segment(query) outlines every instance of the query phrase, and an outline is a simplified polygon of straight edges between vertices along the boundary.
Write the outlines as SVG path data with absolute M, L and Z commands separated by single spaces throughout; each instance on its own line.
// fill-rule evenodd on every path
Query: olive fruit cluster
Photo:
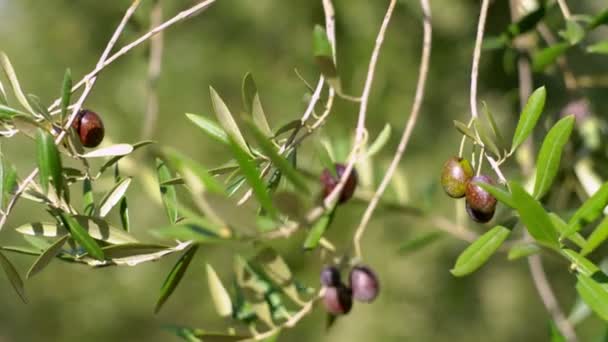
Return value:
M 343 174 L 346 169 L 346 165 L 338 163 L 335 166 L 335 177 L 329 169 L 324 169 L 321 174 L 320 181 L 323 187 L 323 198 L 326 198 L 334 189 L 338 184 Z M 342 204 L 348 201 L 353 195 L 357 186 L 358 182 L 358 177 L 355 169 L 353 169 L 350 174 L 345 183 L 340 194 L 338 201 L 339 204 Z
M 473 170 L 469 162 L 465 159 L 458 157 L 452 157 L 446 161 L 443 167 L 441 177 L 441 183 L 443 188 L 447 195 L 453 198 L 459 198 L 466 197 L 466 211 L 473 220 L 477 222 L 484 223 L 491 220 L 495 211 L 497 201 L 495 197 L 475 183 L 481 183 L 494 184 L 493 179 L 486 175 L 481 175 L 473 176 Z
M 97 147 L 103 140 L 105 132 L 103 122 L 98 114 L 88 109 L 81 109 L 78 113 L 72 125 L 76 132 L 83 146 L 90 148 Z
M 357 265 L 351 269 L 349 277 L 349 285 L 342 284 L 340 272 L 335 266 L 327 266 L 322 270 L 320 278 L 321 282 L 325 289 L 324 295 L 322 300 L 326 311 L 333 315 L 341 315 L 349 313 L 352 307 L 353 299 L 361 302 L 370 303 L 379 295 L 379 282 L 377 277 L 370 267 L 363 265 Z

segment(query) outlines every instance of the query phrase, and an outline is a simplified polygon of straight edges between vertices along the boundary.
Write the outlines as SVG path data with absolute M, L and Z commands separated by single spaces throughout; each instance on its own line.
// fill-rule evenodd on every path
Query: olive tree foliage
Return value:
M 172 148 L 147 139 L 133 144 L 119 143 L 87 150 L 77 120 L 100 72 L 134 48 L 150 40 L 149 121 L 155 118 L 154 85 L 162 55 L 162 31 L 210 8 L 217 0 L 202 1 L 163 21 L 158 1 L 150 14 L 154 25 L 150 31 L 111 54 L 126 24 L 141 4 L 133 0 L 94 69 L 75 84 L 68 69 L 60 85 L 59 98 L 48 106 L 22 88 L 7 51 L 0 54 L 0 131 L 5 140 L 21 134 L 35 140 L 37 167 L 29 172 L 15 169 L 7 155 L 0 156 L 0 229 L 4 227 L 17 201 L 33 201 L 48 211 L 47 222 L 28 222 L 10 229 L 26 238 L 23 246 L 0 246 L 0 265 L 19 297 L 26 302 L 24 280 L 9 258 L 11 252 L 31 255 L 34 261 L 25 276 L 28 280 L 55 260 L 97 267 L 130 267 L 176 255 L 177 261 L 162 284 L 155 310 L 159 311 L 175 290 L 200 247 L 214 243 L 234 251 L 232 278 L 221 278 L 211 264 L 206 264 L 207 283 L 217 314 L 232 323 L 229 331 L 213 332 L 213 328 L 171 327 L 171 331 L 189 341 L 274 340 L 283 329 L 292 328 L 327 299 L 327 287 L 299 282 L 282 256 L 269 245 L 273 239 L 294 239 L 312 256 L 343 270 L 357 268 L 373 275 L 371 268 L 357 266 L 365 261 L 360 242 L 377 206 L 391 206 L 415 216 L 429 219 L 439 230 L 471 243 L 455 261 L 451 273 L 458 278 L 478 270 L 494 253 L 505 252 L 509 260 L 528 258 L 531 275 L 553 321 L 552 338 L 577 341 L 575 326 L 592 313 L 608 321 L 608 278 L 592 254 L 608 237 L 608 220 L 604 217 L 608 202 L 608 186 L 593 169 L 601 149 L 601 128 L 584 99 L 572 104 L 560 118 L 544 118 L 552 127 L 542 135 L 540 126 L 544 105 L 551 95 L 542 85 L 528 95 L 533 75 L 558 66 L 568 89 L 577 89 L 576 79 L 565 63 L 569 50 L 582 47 L 589 54 L 608 54 L 608 42 L 590 42 L 587 35 L 608 22 L 608 10 L 595 15 L 572 15 L 565 2 L 540 1 L 535 8 L 521 9 L 514 0 L 514 21 L 500 35 L 484 38 L 484 26 L 491 2 L 482 0 L 471 70 L 471 118 L 467 122 L 453 121 L 463 139 L 454 155 L 469 160 L 475 174 L 491 175 L 498 183 L 472 181 L 464 185 L 499 201 L 485 220 L 486 232 L 480 235 L 453 222 L 454 218 L 437 217 L 427 208 L 385 201 L 382 196 L 389 185 L 398 188 L 399 178 L 392 178 L 404 154 L 422 107 L 431 51 L 431 14 L 429 0 L 421 0 L 423 35 L 418 83 L 394 157 L 371 195 L 354 192 L 354 199 L 368 205 L 353 234 L 351 248 L 340 250 L 324 234 L 332 225 L 335 212 L 346 201 L 343 194 L 354 190 L 356 177 L 375 178 L 368 173 L 375 154 L 385 146 L 393 129 L 388 125 L 375 137 L 368 137 L 366 120 L 376 65 L 381 53 L 385 32 L 399 3 L 391 0 L 377 35 L 360 95 L 347 94 L 342 90 L 336 56 L 335 15 L 332 0 L 322 0 L 326 20 L 311 28 L 311 57 L 318 65 L 319 77 L 315 84 L 301 78 L 308 91 L 308 107 L 302 115 L 280 124 L 268 121 L 253 76 L 248 73 L 241 79 L 242 104 L 227 103 L 211 85 L 209 89 L 213 115 L 202 115 L 196 107 L 181 117 L 231 152 L 222 165 L 207 167 Z M 485 103 L 478 111 L 477 84 L 479 61 L 484 51 L 497 50 L 519 59 L 522 108 L 515 132 L 504 132 Z M 156 189 L 165 208 L 167 220 L 152 232 L 165 243 L 150 243 L 129 224 L 128 191 L 133 178 L 121 176 L 120 167 L 140 148 L 155 156 Z M 358 105 L 357 122 L 347 160 L 336 160 L 332 144 L 317 137 L 326 121 L 334 119 L 332 108 L 336 98 Z M 564 271 L 576 278 L 574 289 L 580 298 L 570 317 L 562 312 L 548 283 L 538 255 L 548 252 L 566 260 Z M 533 48 L 521 44 L 521 38 L 536 34 L 540 27 L 552 34 L 544 22 L 547 12 L 557 9 L 563 14 L 563 27 L 558 28 L 559 36 Z M 317 192 L 321 170 L 302 169 L 297 162 L 298 149 L 305 143 L 314 146 L 327 178 L 334 181 L 320 196 Z M 586 192 L 575 208 L 564 194 L 564 184 L 575 183 Z M 437 240 L 435 231 L 408 242 L 400 252 L 418 249 Z M 97 180 L 112 178 L 114 186 L 98 201 L 93 195 Z M 238 254 L 240 244 L 255 247 L 255 255 Z M 91 158 L 100 158 L 104 161 L 97 170 L 88 165 Z M 82 203 L 72 203 L 70 193 L 82 192 Z M 112 222 L 106 217 L 112 210 L 119 212 L 119 222 Z M 567 157 L 574 170 L 560 163 Z M 503 168 L 509 163 L 516 165 L 503 173 Z M 337 163 L 344 165 L 335 173 Z

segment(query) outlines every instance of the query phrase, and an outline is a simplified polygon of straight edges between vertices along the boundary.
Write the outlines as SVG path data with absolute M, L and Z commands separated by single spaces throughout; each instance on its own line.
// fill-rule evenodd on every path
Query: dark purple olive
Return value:
M 341 285 L 334 287 L 326 287 L 324 295 L 322 300 L 325 308 L 328 313 L 335 315 L 341 315 L 346 314 L 351 311 L 352 305 L 352 291 L 347 287 L 343 285 Z
M 488 215 L 493 215 L 495 210 L 497 201 L 495 197 L 475 183 L 485 183 L 493 185 L 495 182 L 489 176 L 485 175 L 479 175 L 474 177 L 473 177 L 467 185 L 466 192 L 466 200 L 472 210 Z
M 494 211 L 493 211 L 486 213 L 471 208 L 470 204 L 467 200 L 466 203 L 466 210 L 468 214 L 472 220 L 480 223 L 484 223 L 489 222 L 492 218 L 494 214 Z
M 326 287 L 332 287 L 339 286 L 341 283 L 341 278 L 339 270 L 334 266 L 325 266 L 321 272 L 320 279 L 321 284 Z
M 376 298 L 379 293 L 379 281 L 372 269 L 367 266 L 361 265 L 353 267 L 350 273 L 350 284 L 354 299 L 363 302 L 372 302 Z
M 456 156 L 449 159 L 444 163 L 441 175 L 441 185 L 448 196 L 455 198 L 460 198 L 465 196 L 467 184 L 473 175 L 473 170 L 469 162 L 465 159 Z
M 90 148 L 98 146 L 103 140 L 105 132 L 103 123 L 99 115 L 92 111 L 83 108 L 77 115 L 73 123 L 73 127 L 77 133 L 83 146 Z
M 326 198 L 334 189 L 338 184 L 340 179 L 344 173 L 347 165 L 341 164 L 335 164 L 335 169 L 337 177 L 334 177 L 328 169 L 324 169 L 320 176 L 320 180 L 323 186 L 323 198 Z M 337 203 L 343 203 L 349 200 L 353 195 L 357 186 L 358 182 L 358 177 L 355 169 L 353 168 L 343 188 Z

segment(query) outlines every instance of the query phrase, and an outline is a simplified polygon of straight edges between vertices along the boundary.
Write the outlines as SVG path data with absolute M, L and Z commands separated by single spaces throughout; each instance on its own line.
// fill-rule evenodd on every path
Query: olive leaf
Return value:
M 105 258 L 103 252 L 100 247 L 87 231 L 75 218 L 70 215 L 66 213 L 61 213 L 60 217 L 63 222 L 64 226 L 69 230 L 70 234 L 74 240 L 80 244 L 88 253 L 91 256 L 98 260 L 102 260 Z
M 59 239 L 54 243 L 40 255 L 32 265 L 28 271 L 26 277 L 28 279 L 32 277 L 43 269 L 60 253 L 63 246 L 67 241 L 70 236 L 66 234 Z
M 13 89 L 15 96 L 21 105 L 30 113 L 34 115 L 36 114 L 34 110 L 31 106 L 26 97 L 21 87 L 14 69 L 8 57 L 5 53 L 0 51 L 0 66 L 6 75 Z
M 528 99 L 521 114 L 513 137 L 511 151 L 513 151 L 523 143 L 533 130 L 544 108 L 546 97 L 546 90 L 544 86 L 535 90 Z
M 161 288 L 161 293 L 155 307 L 154 312 L 158 313 L 166 301 L 171 295 L 179 284 L 198 249 L 198 245 L 193 245 L 183 254 L 171 270 L 164 282 Z
M 72 79 L 71 74 L 71 70 L 68 68 L 65 73 L 62 85 L 61 98 L 61 122 L 64 122 L 66 120 L 68 112 L 68 108 L 70 101 L 71 97 Z
M 23 302 L 27 303 L 24 286 L 23 282 L 17 271 L 13 265 L 10 261 L 4 254 L 0 252 L 0 264 L 12 286 L 15 290 Z
M 229 295 L 215 271 L 211 265 L 206 264 L 207 277 L 208 281 L 208 286 L 210 290 L 212 299 L 216 310 L 218 314 L 222 317 L 229 317 L 232 313 L 232 303 L 231 299 Z
M 61 159 L 53 138 L 49 133 L 39 128 L 36 135 L 37 156 L 40 184 L 45 195 L 48 193 L 48 185 L 50 178 L 52 181 L 56 192 L 59 196 L 63 188 L 62 166 Z
M 450 271 L 453 275 L 459 277 L 467 275 L 473 272 L 483 265 L 498 249 L 510 234 L 510 230 L 508 228 L 501 226 L 496 226 L 481 236 L 462 252 L 459 257 L 458 257 L 454 267 Z
M 100 203 L 98 212 L 98 216 L 102 218 L 106 216 L 109 212 L 124 196 L 131 182 L 132 178 L 128 177 L 118 182 L 105 196 Z
M 216 117 L 226 133 L 234 142 L 238 147 L 244 151 L 249 152 L 249 149 L 245 140 L 229 109 L 213 87 L 210 87 L 210 91 L 212 103 Z
M 160 191 L 163 204 L 168 217 L 171 223 L 176 223 L 178 218 L 177 203 L 177 193 L 175 187 L 168 185 L 162 185 L 169 180 L 173 178 L 169 169 L 161 159 L 156 159 L 156 164 L 158 179 L 160 186 Z

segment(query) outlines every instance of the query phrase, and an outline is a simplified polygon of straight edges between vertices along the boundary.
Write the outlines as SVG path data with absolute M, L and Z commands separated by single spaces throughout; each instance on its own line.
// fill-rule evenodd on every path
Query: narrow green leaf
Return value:
M 330 149 L 331 147 L 323 143 L 315 144 L 316 155 L 319 159 L 321 166 L 325 169 L 329 170 L 333 177 L 337 177 L 334 160 L 333 156 Z
M 477 143 L 481 145 L 482 143 L 483 142 L 479 141 L 474 131 L 467 126 L 467 124 L 461 122 L 454 119 L 453 123 L 456 128 L 459 132 L 467 137 L 472 141 Z
M 131 182 L 132 178 L 128 177 L 117 183 L 105 196 L 100 203 L 98 212 L 98 216 L 102 218 L 106 216 L 109 212 L 124 196 Z
M 577 291 L 581 297 L 598 316 L 603 320 L 608 321 L 608 279 L 603 273 L 597 274 L 597 273 L 591 276 L 587 276 L 579 273 L 577 276 L 577 280 L 576 287 Z
M 302 126 L 301 120 L 297 119 L 295 120 L 289 121 L 289 122 L 279 127 L 275 132 L 273 138 L 276 138 L 282 134 L 285 133 L 295 130 Z
M 41 101 L 39 97 L 33 94 L 29 94 L 28 93 L 27 98 L 30 104 L 35 111 L 36 113 L 45 118 L 48 122 L 52 122 L 52 118 L 46 107 L 42 105 Z
M 537 245 L 533 243 L 521 243 L 513 246 L 509 251 L 507 259 L 512 261 L 520 258 L 527 257 L 531 255 L 539 253 L 543 249 Z
M 604 25 L 608 23 L 608 9 L 605 9 L 593 18 L 589 24 L 588 27 L 589 30 L 592 30 L 602 25 Z
M 608 41 L 602 41 L 591 45 L 586 48 L 587 53 L 604 54 L 602 55 L 608 54 Z
M 419 235 L 407 241 L 400 246 L 398 253 L 402 256 L 419 250 L 423 248 L 440 239 L 443 235 L 443 233 L 438 231 L 430 231 L 432 232 L 427 232 Z
M 597 226 L 588 238 L 586 243 L 580 253 L 584 256 L 592 252 L 604 242 L 608 237 L 608 217 L 604 217 L 604 218 Z
M 92 184 L 90 178 L 86 177 L 83 181 L 83 195 L 84 209 L 84 213 L 89 216 L 93 214 L 95 210 L 95 204 L 93 192 L 92 188 Z
M 538 23 L 544 18 L 546 12 L 545 7 L 541 5 L 539 8 L 529 13 L 521 18 L 515 22 L 509 25 L 505 33 L 512 39 L 535 28 Z
M 591 276 L 596 273 L 601 272 L 599 268 L 592 262 L 583 256 L 570 249 L 565 248 L 560 251 L 574 266 L 575 270 L 581 274 L 588 276 Z
M 110 159 L 100 167 L 99 174 L 101 174 L 110 167 L 114 165 L 124 157 L 127 155 L 118 155 L 116 156 L 115 156 Z M 155 144 L 157 142 L 149 140 L 144 140 L 131 145 L 133 148 L 132 152 L 142 147 L 144 147 L 151 144 Z
M 570 45 L 575 45 L 579 43 L 583 39 L 585 35 L 585 31 L 582 26 L 575 21 L 571 19 L 566 21 L 566 29 L 563 31 L 559 31 L 559 35 L 566 40 L 567 40 Z
M 546 90 L 544 86 L 535 90 L 528 99 L 528 100 L 521 114 L 513 137 L 511 151 L 513 151 L 522 143 L 523 143 L 530 134 L 534 128 L 543 110 L 546 97 Z
M 598 218 L 608 203 L 608 182 L 606 182 L 587 200 L 581 205 L 568 222 L 568 228 L 565 232 L 561 234 L 561 238 L 566 238 L 577 232 L 581 229 L 583 224 L 592 222 Z
M 100 148 L 87 153 L 80 156 L 83 158 L 90 158 L 109 157 L 124 156 L 130 154 L 134 149 L 133 145 L 127 144 L 117 144 L 111 146 Z
M 15 96 L 21 105 L 30 113 L 35 114 L 35 112 L 29 103 L 20 85 L 16 74 L 10 61 L 8 57 L 4 52 L 0 52 L 0 66 L 3 70 L 7 77 L 13 89 Z
M 548 213 L 548 214 L 551 221 L 557 232 L 560 234 L 564 233 L 567 229 L 567 224 L 561 217 L 554 213 Z M 580 233 L 574 233 L 568 238 L 573 242 L 579 247 L 583 248 L 587 243 Z
M 497 157 L 500 158 L 501 154 L 501 153 L 495 141 L 488 135 L 486 130 L 484 126 L 478 121 L 474 121 L 474 125 L 485 148 Z
M 304 250 L 312 250 L 316 248 L 333 219 L 336 207 L 331 209 L 327 209 L 325 213 L 313 224 L 308 233 L 304 242 L 303 246 Z
M 66 234 L 59 239 L 40 255 L 32 265 L 28 271 L 26 278 L 29 279 L 42 270 L 60 253 L 63 246 L 70 236 Z
M 96 242 L 82 225 L 73 217 L 66 213 L 61 213 L 61 217 L 65 227 L 70 231 L 70 234 L 74 240 L 80 244 L 88 253 L 91 256 L 98 260 L 104 260 L 104 253 Z
M 210 86 L 210 91 L 213 108 L 219 123 L 223 128 L 227 135 L 235 142 L 238 147 L 244 151 L 248 152 L 249 150 L 245 140 L 242 135 L 233 117 L 228 108 L 224 102 L 214 89 Z
M 4 87 L 0 79 L 0 104 L 6 105 L 8 104 L 6 92 Z
M 301 299 L 298 291 L 294 283 L 294 279 L 291 271 L 289 267 L 282 257 L 273 249 L 269 247 L 265 248 L 257 254 L 253 261 L 261 266 L 261 268 L 269 280 L 282 290 L 281 291 L 295 302 L 301 305 L 305 305 Z
M 512 194 L 507 191 L 502 189 L 497 186 L 482 182 L 475 182 L 476 185 L 482 188 L 497 198 L 498 201 L 514 209 L 516 208 L 516 203 L 514 199 Z
M 569 115 L 558 121 L 549 131 L 544 139 L 537 158 L 536 165 L 536 175 L 533 196 L 538 199 L 542 198 L 549 190 L 556 176 L 558 171 L 562 153 L 565 145 L 568 141 L 574 126 L 575 119 L 573 115 Z
M 8 199 L 10 195 L 14 194 L 17 188 L 17 172 L 15 166 L 11 164 L 3 158 L 2 161 L 4 168 L 2 183 L 3 183 L 2 190 L 3 188 L 2 196 L 2 200 L 0 204 L 3 209 L 7 205 Z
M 467 275 L 473 272 L 483 265 L 494 253 L 506 239 L 510 235 L 510 230 L 502 226 L 496 226 L 481 236 L 462 252 L 458 258 L 454 266 L 450 272 L 455 276 L 459 277 Z
M 198 245 L 193 245 L 183 254 L 174 266 L 168 275 L 163 284 L 161 288 L 161 293 L 159 298 L 156 304 L 154 312 L 158 313 L 161 308 L 166 301 L 171 295 L 174 291 L 183 277 L 189 265 L 192 260 L 198 249 Z
M 482 102 L 482 112 L 484 115 L 486 119 L 489 124 L 493 134 L 496 139 L 497 144 L 500 148 L 504 147 L 504 139 L 496 122 L 494 118 L 494 116 L 490 111 L 486 103 L 487 102 Z
M 272 131 L 269 125 L 265 114 L 258 94 L 255 94 L 253 101 L 253 110 L 252 114 L 253 118 L 253 121 L 260 131 L 265 135 L 269 137 L 273 135 Z
M 230 297 L 224 286 L 214 270 L 210 264 L 206 264 L 207 278 L 208 282 L 208 286 L 210 290 L 212 299 L 215 306 L 216 312 L 222 317 L 229 317 L 232 313 L 232 302 Z
M 62 85 L 61 100 L 61 123 L 65 122 L 68 112 L 68 108 L 70 101 L 71 97 L 72 79 L 71 74 L 71 70 L 68 68 L 65 73 Z
M 163 154 L 168 164 L 178 170 L 178 171 L 194 195 L 198 196 L 204 192 L 207 191 L 215 193 L 225 193 L 225 192 L 222 186 L 214 177 L 209 174 L 203 166 L 182 154 L 176 150 L 168 148 L 163 148 Z
M 531 236 L 535 238 L 538 242 L 551 247 L 559 247 L 558 238 L 558 234 L 555 229 L 549 216 L 540 203 L 527 193 L 520 184 L 511 181 L 510 187 L 517 210 L 520 216 L 521 221 L 526 227 Z
M 10 261 L 4 254 L 0 252 L 0 264 L 12 286 L 15 290 L 23 302 L 27 303 L 24 286 L 23 282 L 16 269 Z
M 391 134 L 391 128 L 390 124 L 386 123 L 383 129 L 378 135 L 372 144 L 368 148 L 366 153 L 366 157 L 369 158 L 373 156 L 377 153 L 385 146 L 389 139 Z
M 135 243 L 139 241 L 124 231 L 108 225 L 105 221 L 98 218 L 76 215 L 74 217 L 77 221 L 88 233 L 92 238 L 113 244 Z M 53 223 L 34 222 L 32 223 L 28 223 L 18 227 L 15 230 L 20 233 L 25 235 L 51 237 L 56 237 L 64 235 L 68 233 L 64 226 Z
M 26 114 L 18 110 L 11 107 L 5 106 L 7 105 L 0 104 L 0 119 L 9 119 L 14 116 L 17 115 L 26 115 Z
M 288 180 L 300 190 L 309 194 L 309 190 L 304 176 L 291 165 L 287 159 L 279 154 L 276 148 L 269 139 L 269 138 L 252 123 L 248 122 L 249 128 L 259 146 L 264 153 L 281 172 Z
M 131 231 L 130 230 L 130 224 L 128 204 L 127 197 L 123 196 L 119 203 L 119 214 L 122 228 L 127 232 Z M 117 163 L 115 166 L 115 172 L 114 176 L 115 178 L 115 182 L 119 182 L 120 181 L 120 177 L 119 166 Z
M 229 145 L 228 136 L 224 130 L 213 121 L 203 116 L 198 115 L 194 114 L 186 113 L 186 117 L 195 124 L 199 127 L 208 135 L 216 141 L 224 144 Z
M 161 159 L 156 159 L 156 164 L 158 179 L 160 186 L 160 192 L 164 207 L 170 222 L 175 224 L 178 218 L 177 203 L 177 193 L 175 187 L 166 185 L 163 185 L 163 183 L 173 178 L 169 169 Z
M 241 94 L 242 98 L 242 102 L 246 112 L 250 114 L 253 112 L 253 103 L 255 95 L 258 93 L 257 87 L 252 75 L 250 72 L 247 72 L 243 78 L 242 83 Z
M 272 314 L 269 306 L 266 300 L 272 290 L 272 286 L 259 275 L 244 258 L 239 255 L 236 255 L 234 261 L 234 272 L 238 286 L 242 289 L 242 293 L 247 301 L 250 303 L 253 310 L 258 318 L 270 327 L 274 327 L 274 323 L 272 319 Z
M 42 129 L 38 129 L 36 137 L 37 153 L 37 158 L 39 173 L 40 184 L 45 195 L 48 193 L 48 187 L 49 179 L 52 179 L 57 194 L 60 195 L 63 187 L 62 180 L 63 182 L 61 159 L 58 151 L 52 136 Z
M 539 72 L 543 71 L 544 69 L 553 64 L 554 64 L 559 57 L 566 53 L 566 52 L 570 47 L 570 43 L 562 42 L 548 47 L 541 50 L 533 54 L 532 59 L 532 67 L 534 71 Z
M 261 175 L 255 164 L 250 159 L 248 154 L 239 147 L 237 143 L 231 140 L 231 149 L 236 160 L 240 167 L 242 173 L 251 187 L 253 192 L 264 210 L 272 217 L 277 217 L 278 213 L 272 202 L 272 200 L 261 177 Z

